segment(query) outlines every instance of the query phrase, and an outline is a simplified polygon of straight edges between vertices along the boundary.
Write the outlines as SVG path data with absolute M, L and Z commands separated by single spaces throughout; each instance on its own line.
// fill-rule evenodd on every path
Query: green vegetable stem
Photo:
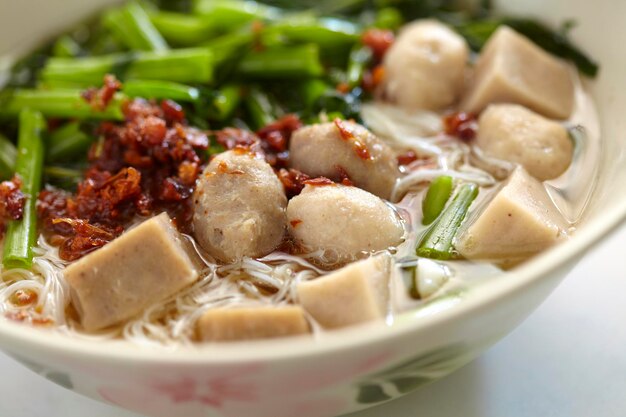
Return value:
M 423 214 L 422 225 L 430 225 L 440 215 L 451 195 L 453 187 L 453 179 L 449 176 L 441 176 L 432 181 L 429 187 L 422 203 L 422 210 Z
M 10 222 L 5 236 L 3 262 L 4 267 L 8 269 L 15 268 L 23 268 L 28 269 L 32 268 L 33 252 L 37 237 L 37 226 L 36 203 L 41 184 L 44 154 L 44 149 L 42 137 L 46 125 L 42 113 L 26 109 L 20 112 L 19 119 L 18 153 L 15 168 L 16 174 L 22 182 L 21 191 L 25 194 L 26 198 L 22 219 Z
M 468 183 L 460 186 L 458 191 L 451 202 L 441 214 L 437 220 L 426 233 L 420 242 L 416 250 L 416 255 L 433 259 L 446 260 L 452 258 L 453 254 L 453 241 L 466 215 L 471 204 L 478 194 L 478 186 L 474 184 Z

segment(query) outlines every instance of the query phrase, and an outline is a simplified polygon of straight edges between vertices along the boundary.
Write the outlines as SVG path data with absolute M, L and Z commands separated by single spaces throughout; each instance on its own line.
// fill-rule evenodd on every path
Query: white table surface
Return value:
M 587 255 L 564 282 L 536 312 L 516 330 L 471 364 L 452 375 L 393 402 L 349 416 L 357 417 L 502 417 L 626 417 L 626 227 L 622 227 L 615 235 Z M 141 417 L 136 414 L 123 411 L 82 397 L 48 382 L 0 353 L 0 417 Z

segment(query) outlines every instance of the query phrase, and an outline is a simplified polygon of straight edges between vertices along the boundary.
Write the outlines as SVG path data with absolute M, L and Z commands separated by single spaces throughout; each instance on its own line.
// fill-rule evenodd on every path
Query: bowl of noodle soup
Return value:
M 565 216 L 576 220 L 576 231 L 565 241 L 518 265 L 515 260 L 501 269 L 471 265 L 457 266 L 461 270 L 477 268 L 478 280 L 448 287 L 444 293 L 379 320 L 366 322 L 331 331 L 273 339 L 250 340 L 243 343 L 195 343 L 195 335 L 187 330 L 209 310 L 247 298 L 243 294 L 271 287 L 270 297 L 277 305 L 290 304 L 298 283 L 309 281 L 324 273 L 316 256 L 328 264 L 341 259 L 341 250 L 303 257 L 278 251 L 259 257 L 247 257 L 238 262 L 215 262 L 216 255 L 195 247 L 202 241 L 182 232 L 181 241 L 200 257 L 201 277 L 171 297 L 164 298 L 118 328 L 84 333 L 78 319 L 61 307 L 70 304 L 68 283 L 63 279 L 63 270 L 68 264 L 48 240 L 40 239 L 34 255 L 34 270 L 18 269 L 3 271 L 3 280 L 15 283 L 0 289 L 5 314 L 10 296 L 19 290 L 36 292 L 48 314 L 63 330 L 34 329 L 12 320 L 0 320 L 0 348 L 42 376 L 86 396 L 150 416 L 323 416 L 344 414 L 390 400 L 459 369 L 512 330 L 543 301 L 591 246 L 611 232 L 626 217 L 626 198 L 616 191 L 625 178 L 623 120 L 619 113 L 626 101 L 619 93 L 626 64 L 617 46 L 596 30 L 601 25 L 613 27 L 618 34 L 624 31 L 619 11 L 585 3 L 573 4 L 564 1 L 544 2 L 496 1 L 498 14 L 538 17 L 554 27 L 568 18 L 579 23 L 571 35 L 576 44 L 591 52 L 602 66 L 597 79 L 577 79 L 573 124 L 584 124 L 587 136 L 597 141 L 566 175 L 547 182 L 564 197 L 576 200 Z M 66 2 L 63 7 L 33 0 L 14 5 L 9 13 L 0 17 L 3 41 L 0 48 L 5 57 L 21 56 L 34 45 L 113 2 Z M 364 103 L 359 113 L 369 128 L 398 147 L 417 146 L 425 154 L 438 154 L 448 143 L 413 141 L 441 129 L 441 119 L 430 112 L 407 113 L 385 103 Z M 465 163 L 476 149 L 464 144 L 445 154 L 444 166 L 462 167 L 457 170 L 426 169 L 413 171 L 397 182 L 389 199 L 398 202 L 415 185 L 446 174 L 487 187 L 499 171 L 511 168 L 483 155 L 473 155 L 492 168 L 487 171 Z M 404 236 L 413 252 L 417 237 Z M 236 278 L 243 274 L 253 278 L 242 285 Z M 597 162 L 591 169 L 584 163 L 589 157 Z M 412 204 L 397 203 L 399 213 Z M 47 279 L 33 279 L 33 270 Z M 128 227 L 130 231 L 141 227 L 139 222 Z M 28 19 L 29 32 L 22 30 Z M 407 248 L 400 245 L 396 248 L 400 253 Z

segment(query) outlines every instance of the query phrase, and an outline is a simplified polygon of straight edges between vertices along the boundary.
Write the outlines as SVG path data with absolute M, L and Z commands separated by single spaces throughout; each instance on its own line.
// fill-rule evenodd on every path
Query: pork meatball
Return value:
M 388 145 L 362 126 L 353 122 L 336 120 L 332 122 L 307 126 L 295 131 L 290 142 L 290 167 L 297 169 L 312 177 L 323 176 L 340 182 L 346 176 L 356 186 L 385 199 L 389 199 L 396 180 L 399 175 L 397 161 L 393 151 Z
M 281 244 L 286 228 L 286 212 L 287 200 L 283 186 L 268 163 L 248 152 L 235 150 L 222 153 L 212 160 L 199 179 L 194 196 L 194 208 L 193 225 L 196 238 L 201 247 L 218 260 L 227 263 L 234 262 L 244 257 L 260 257 L 270 253 Z
M 469 49 L 464 39 L 445 25 L 435 20 L 420 20 L 404 27 L 397 38 L 384 57 L 383 65 L 385 74 L 382 90 L 384 98 L 405 108 L 416 109 L 441 110 L 455 103 L 461 95 L 464 85 L 466 66 L 469 56 Z
M 573 145 L 565 128 L 561 125 L 519 105 L 507 104 L 495 104 L 489 106 L 479 117 L 476 145 L 488 156 L 505 160 L 522 165 L 532 176 L 542 181 L 558 177 L 569 167 L 573 156 Z
M 365 191 L 355 187 L 339 185 L 315 186 L 307 185 L 300 195 L 290 200 L 287 210 L 290 233 L 298 245 L 308 252 L 322 251 L 329 263 L 341 263 L 355 260 L 360 255 L 393 247 L 402 242 L 405 230 L 402 221 L 394 209 L 381 199 Z

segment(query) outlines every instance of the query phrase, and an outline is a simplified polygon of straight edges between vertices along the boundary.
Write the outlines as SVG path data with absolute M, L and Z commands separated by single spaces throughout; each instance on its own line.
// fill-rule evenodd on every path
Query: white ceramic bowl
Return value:
M 7 322 L 0 322 L 0 348 L 49 379 L 85 395 L 154 417 L 186 416 L 265 417 L 318 417 L 342 414 L 394 398 L 457 369 L 509 332 L 540 304 L 591 246 L 616 228 L 626 214 L 626 194 L 623 187 L 626 179 L 625 146 L 626 70 L 626 58 L 620 41 L 626 38 L 626 2 L 573 0 L 503 0 L 497 2 L 500 9 L 511 13 L 535 16 L 554 24 L 573 17 L 580 23 L 573 35 L 576 42 L 602 63 L 600 77 L 590 86 L 599 109 L 604 146 L 600 183 L 583 226 L 570 241 L 542 255 L 511 273 L 459 298 L 449 298 L 431 305 L 430 309 L 404 313 L 391 328 L 377 323 L 334 332 L 318 342 L 302 339 L 255 342 L 225 346 L 203 346 L 176 350 L 148 349 L 117 342 L 96 342 L 77 340 Z M 21 54 L 38 41 L 60 30 L 109 2 L 102 0 L 21 0 L 17 2 L 0 2 L 0 55 Z

